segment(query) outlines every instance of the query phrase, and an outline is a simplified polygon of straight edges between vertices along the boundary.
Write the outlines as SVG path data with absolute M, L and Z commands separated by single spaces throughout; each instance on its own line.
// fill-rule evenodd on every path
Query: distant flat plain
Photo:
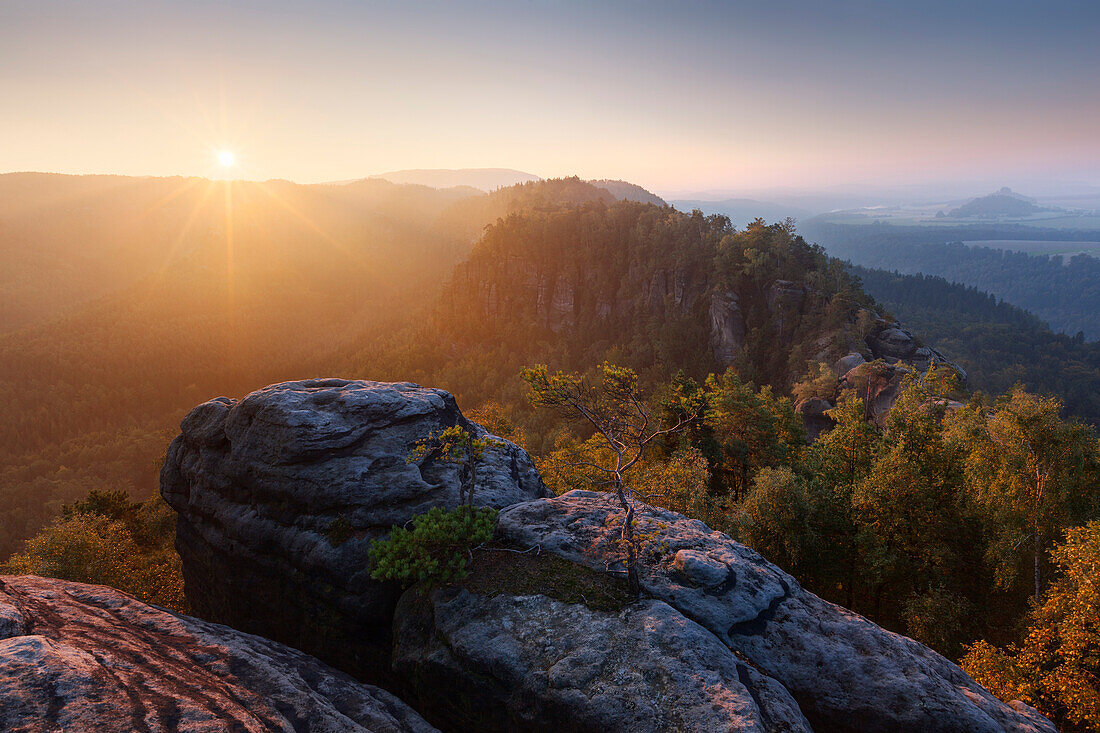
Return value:
M 1067 258 L 1080 253 L 1084 253 L 1100 258 L 1100 241 L 1055 241 L 1033 240 L 970 240 L 963 243 L 969 246 L 979 246 L 1004 250 L 1025 252 L 1036 255 L 1061 255 Z

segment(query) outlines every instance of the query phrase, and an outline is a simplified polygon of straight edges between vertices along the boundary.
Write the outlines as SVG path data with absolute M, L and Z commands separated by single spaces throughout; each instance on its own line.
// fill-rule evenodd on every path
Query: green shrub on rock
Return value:
M 466 574 L 472 548 L 489 541 L 492 537 L 498 512 L 491 508 L 475 508 L 464 505 L 451 510 L 435 507 L 413 519 L 411 529 L 396 526 L 387 538 L 375 541 L 370 549 L 371 577 L 377 580 L 396 580 L 406 585 L 416 582 L 446 583 L 463 578 Z

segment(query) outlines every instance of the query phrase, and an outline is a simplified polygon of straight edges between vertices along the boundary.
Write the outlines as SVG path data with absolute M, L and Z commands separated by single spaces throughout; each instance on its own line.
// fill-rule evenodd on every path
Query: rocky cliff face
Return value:
M 186 731 L 309 731 L 397 733 L 428 733 L 435 730 L 408 706 L 386 691 L 359 682 L 302 653 L 266 639 L 143 604 L 115 589 L 26 576 L 0 576 L 0 730 L 12 733 L 55 731 L 110 733 Z
M 462 417 L 450 393 L 411 385 L 320 379 L 274 385 L 236 401 L 221 397 L 194 408 L 181 423 L 181 434 L 171 443 L 161 475 L 161 495 L 179 513 L 176 546 L 182 558 L 188 598 L 197 615 L 295 646 L 373 680 L 389 674 L 389 624 L 399 591 L 395 586 L 370 580 L 367 556 L 371 541 L 433 506 L 457 506 L 463 474 L 457 465 L 430 460 L 411 465 L 405 461 L 416 442 L 445 427 L 459 424 L 479 436 L 486 431 Z M 480 468 L 475 504 L 500 507 L 548 494 L 528 454 L 506 440 L 501 448 L 490 451 Z
M 583 269 L 562 268 L 559 263 L 541 263 L 532 258 L 510 255 L 491 262 L 473 261 L 458 267 L 446 307 L 453 318 L 498 324 L 521 319 L 528 330 L 561 334 L 571 328 L 590 329 L 612 323 L 609 334 L 630 332 L 627 323 L 654 320 L 660 322 L 699 321 L 699 332 L 708 336 L 702 343 L 684 345 L 684 349 L 709 350 L 714 368 L 720 370 L 736 364 L 747 348 L 746 335 L 752 331 L 789 348 L 796 331 L 805 340 L 806 323 L 816 324 L 823 306 L 820 297 L 806 283 L 777 279 L 745 293 L 696 266 L 647 270 L 634 265 L 626 270 L 619 281 L 604 282 Z M 900 376 L 908 366 L 925 372 L 933 362 L 954 369 L 965 384 L 965 371 L 937 350 L 921 344 L 915 335 L 898 323 L 871 316 L 872 324 L 861 337 L 853 321 L 838 329 L 812 331 L 807 357 L 812 361 L 836 362 L 839 377 L 865 361 L 884 360 Z
M 941 655 L 802 590 L 797 581 L 748 548 L 679 514 L 639 505 L 640 531 L 655 530 L 661 539 L 646 551 L 640 600 L 614 595 L 621 582 L 622 560 L 613 526 L 619 515 L 613 496 L 584 490 L 548 499 L 525 454 L 511 446 L 493 458 L 482 500 L 502 508 L 496 545 L 473 552 L 474 568 L 492 567 L 448 588 L 410 588 L 395 605 L 396 591 L 367 582 L 366 541 L 431 503 L 454 504 L 458 479 L 447 466 L 408 467 L 403 458 L 417 437 L 444 423 L 467 425 L 446 393 L 414 386 L 322 380 L 273 386 L 236 403 L 217 401 L 195 408 L 169 452 L 161 490 L 180 512 L 179 543 L 193 605 L 291 638 L 337 666 L 382 677 L 432 723 L 450 730 L 709 731 L 1010 731 L 1053 733 L 1053 726 L 1026 705 L 1001 703 Z M 346 516 L 356 535 L 340 545 L 325 537 L 326 517 Z

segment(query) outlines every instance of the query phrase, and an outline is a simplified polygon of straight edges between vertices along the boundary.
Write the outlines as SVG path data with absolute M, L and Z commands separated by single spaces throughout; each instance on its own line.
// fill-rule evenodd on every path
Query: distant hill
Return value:
M 950 218 L 1016 218 L 1028 216 L 1050 210 L 1040 206 L 1033 200 L 1014 192 L 1006 187 L 992 194 L 974 199 L 960 207 L 952 210 L 946 215 Z
M 613 195 L 618 201 L 632 201 L 660 206 L 668 205 L 663 199 L 642 187 L 626 181 L 602 179 L 588 181 L 592 185 L 605 189 Z
M 797 219 L 809 218 L 813 212 L 796 207 L 777 203 L 744 198 L 736 198 L 715 201 L 686 199 L 671 202 L 678 210 L 690 212 L 697 209 L 709 214 L 720 214 L 728 217 L 733 225 L 742 228 L 758 218 L 771 222 L 782 221 L 789 217 Z
M 493 190 L 518 184 L 542 180 L 539 176 L 513 169 L 497 168 L 473 168 L 469 169 L 408 169 L 377 174 L 367 177 L 373 179 L 384 179 L 393 183 L 425 185 L 434 188 L 448 188 L 466 186 L 488 192 Z

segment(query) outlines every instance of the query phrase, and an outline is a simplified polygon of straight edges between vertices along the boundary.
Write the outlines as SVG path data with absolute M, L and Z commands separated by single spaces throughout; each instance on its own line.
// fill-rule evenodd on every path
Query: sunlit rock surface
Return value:
M 254 392 L 238 402 L 223 397 L 197 406 L 181 422 L 181 434 L 171 443 L 161 475 L 161 494 L 179 514 L 176 545 L 182 559 L 188 599 L 197 615 L 292 645 L 341 668 L 378 680 L 388 675 L 390 620 L 400 589 L 369 579 L 368 552 L 371 541 L 433 506 L 457 507 L 462 473 L 460 466 L 431 459 L 411 464 L 405 461 L 417 442 L 448 426 L 461 425 L 478 436 L 486 430 L 463 417 L 449 393 L 412 384 L 319 379 L 279 384 Z M 479 471 L 474 503 L 497 508 L 549 494 L 527 453 L 510 442 L 488 451 Z
M 0 576 L 0 729 L 8 733 L 68 732 L 73 733 L 129 733 L 133 731 L 321 731 L 340 733 L 358 731 L 427 733 L 435 730 L 414 711 L 387 691 L 359 682 L 299 652 L 272 641 L 144 604 L 115 589 L 30 576 Z
M 1004 705 L 947 659 L 911 639 L 887 631 L 855 613 L 825 601 L 801 588 L 796 580 L 748 548 L 696 521 L 675 513 L 639 504 L 639 531 L 655 530 L 660 537 L 640 572 L 644 595 L 663 601 L 701 627 L 761 673 L 779 682 L 790 692 L 816 731 L 988 731 L 1054 732 L 1053 725 L 1025 705 Z M 606 521 L 618 512 L 615 497 L 605 493 L 574 491 L 560 497 L 518 504 L 501 512 L 499 532 L 512 542 L 539 548 L 595 569 L 618 568 L 617 531 Z

